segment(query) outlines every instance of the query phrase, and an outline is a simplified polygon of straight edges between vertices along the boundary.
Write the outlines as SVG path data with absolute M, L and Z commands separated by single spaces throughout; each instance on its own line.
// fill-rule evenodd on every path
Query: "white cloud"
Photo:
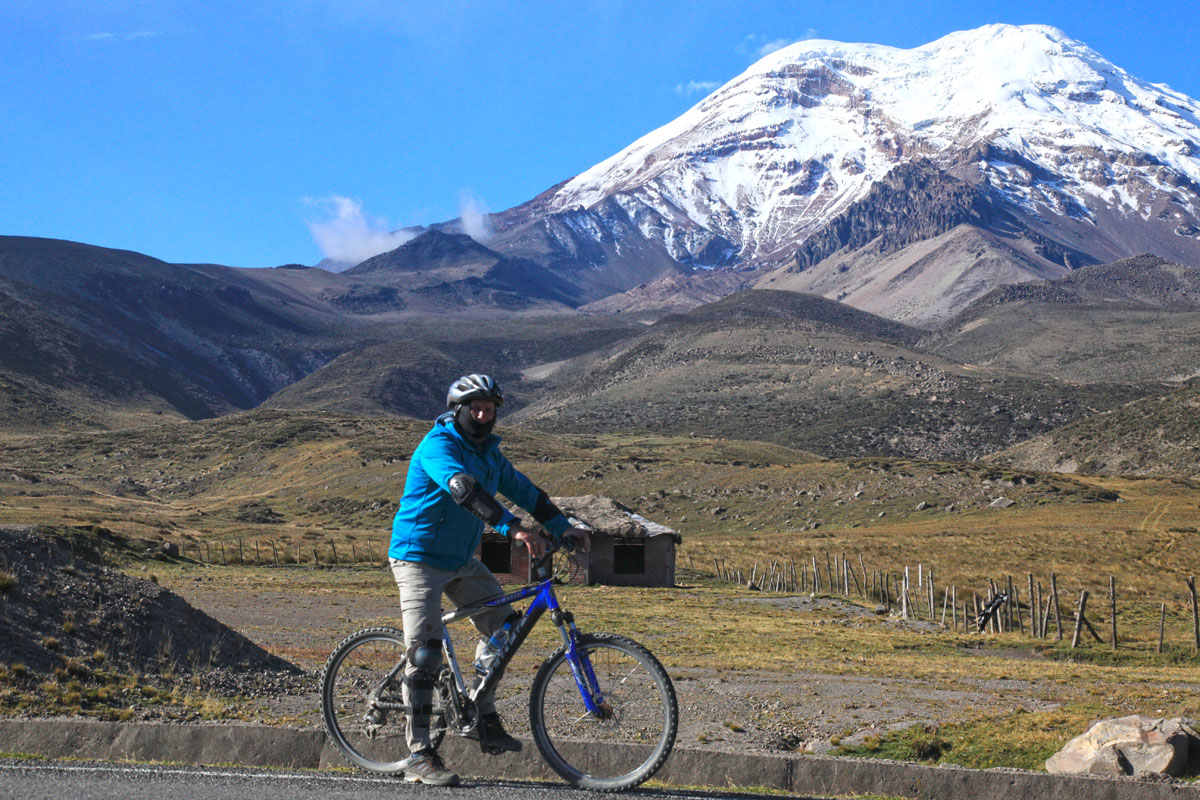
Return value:
M 673 88 L 674 92 L 682 96 L 687 97 L 693 96 L 697 94 L 707 94 L 718 88 L 721 84 L 715 81 L 693 81 L 678 84 Z
M 764 43 L 756 48 L 755 53 L 760 57 L 766 56 L 787 46 L 793 42 L 787 39 L 775 39 Z
M 749 54 L 760 58 L 797 42 L 817 38 L 819 32 L 814 28 L 808 28 L 802 36 L 794 38 L 775 37 L 771 38 L 757 34 L 752 34 L 745 37 L 737 48 L 738 52 Z
M 459 192 L 459 216 L 461 232 L 469 236 L 478 242 L 484 244 L 491 239 L 494 233 L 491 224 L 488 209 L 483 200 L 470 190 L 466 189 Z
M 392 250 L 413 238 L 415 234 L 405 231 L 392 231 L 385 218 L 368 216 L 364 213 L 361 200 L 336 195 L 320 200 L 307 199 L 306 203 L 319 209 L 324 219 L 305 221 L 321 252 L 330 260 L 351 265 L 357 264 L 373 256 Z
M 116 34 L 109 32 L 101 32 L 83 35 L 74 38 L 79 41 L 128 41 L 155 37 L 161 35 L 160 32 L 147 30 L 141 30 L 132 32 Z

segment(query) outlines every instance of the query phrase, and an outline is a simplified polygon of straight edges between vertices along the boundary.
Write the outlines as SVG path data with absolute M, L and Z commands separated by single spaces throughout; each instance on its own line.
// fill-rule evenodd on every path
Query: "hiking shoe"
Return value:
M 523 747 L 522 743 L 505 731 L 500 717 L 497 712 L 482 715 L 479 722 L 479 728 L 482 738 L 482 743 L 486 745 L 488 750 L 494 754 L 500 752 L 520 752 Z
M 414 755 L 410 761 L 404 768 L 404 778 L 406 782 L 417 782 L 430 785 L 441 786 L 457 786 L 460 781 L 458 774 L 449 771 L 440 757 L 435 751 L 420 751 Z

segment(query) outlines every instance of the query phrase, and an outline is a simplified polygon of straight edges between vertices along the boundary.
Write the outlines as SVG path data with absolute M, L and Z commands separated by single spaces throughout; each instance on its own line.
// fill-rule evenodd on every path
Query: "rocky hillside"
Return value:
M 366 415 L 397 414 L 429 420 L 445 410 L 445 392 L 450 383 L 465 372 L 485 371 L 501 382 L 506 395 L 505 415 L 542 394 L 542 384 L 531 376 L 543 368 L 551 371 L 556 363 L 616 342 L 643 330 L 635 320 L 619 316 L 590 315 L 463 322 L 447 325 L 445 320 L 412 320 L 394 327 L 387 341 L 374 341 L 358 346 L 264 401 L 264 408 L 316 409 Z
M 89 675 L 91 670 L 188 673 L 235 672 L 269 678 L 269 673 L 299 673 L 298 669 L 186 603 L 182 598 L 151 581 L 133 578 L 99 562 L 105 544 L 114 548 L 118 542 L 103 528 L 86 533 L 61 529 L 40 529 L 29 526 L 0 526 L 0 559 L 3 581 L 0 585 L 0 651 L 4 654 L 0 662 L 9 671 L 18 664 L 43 675 L 60 668 L 77 678 Z
M 997 285 L 1065 276 L 1072 266 L 1091 261 L 1088 255 L 1064 249 L 1029 228 L 979 187 L 946 174 L 928 162 L 920 161 L 898 166 L 822 230 L 805 241 L 791 263 L 757 280 L 760 287 L 817 293 L 881 315 L 926 327 L 935 327 Z
M 524 369 L 573 356 L 615 340 L 637 323 L 596 315 L 570 322 L 575 288 L 532 262 L 504 257 L 464 237 L 434 231 L 339 275 L 313 268 L 238 269 L 213 265 L 174 265 L 140 254 L 63 241 L 0 236 L 0 430 L 36 431 L 117 427 L 210 417 L 263 404 L 327 408 L 366 413 L 427 413 L 450 381 L 467 370 L 497 371 L 514 383 Z M 333 361 L 328 373 L 311 375 Z
M 991 456 L 988 460 L 1021 468 L 1061 472 L 1109 475 L 1180 476 L 1200 479 L 1200 381 L 1194 380 L 1169 393 L 1145 398 L 1084 419 L 1021 443 Z
M 1083 387 L 965 368 L 909 348 L 920 332 L 818 297 L 791 302 L 789 293 L 746 292 L 687 313 L 668 316 L 640 336 L 561 369 L 546 397 L 514 415 L 521 423 L 552 431 L 581 432 L 644 430 L 711 435 L 776 442 L 830 456 L 905 455 L 928 458 L 971 459 L 1137 397 L 1146 391 L 1138 386 L 1111 385 Z
M 1085 267 L 1059 279 L 998 288 L 983 297 L 923 341 L 922 348 L 953 360 L 1015 373 L 1054 377 L 1080 382 L 1180 381 L 1196 375 L 1200 358 L 1200 269 L 1178 265 L 1145 255 L 1111 264 Z
M 203 417 L 252 406 L 326 362 L 339 348 L 338 336 L 327 333 L 321 314 L 265 288 L 253 293 L 235 283 L 135 253 L 54 240 L 0 236 L 0 407 L 6 411 L 3 427 L 30 429 L 143 422 L 155 415 Z
M 367 260 L 342 273 L 349 279 L 369 282 L 369 296 L 379 298 L 377 311 L 391 308 L 434 312 L 445 309 L 492 308 L 512 311 L 561 310 L 576 305 L 580 290 L 568 281 L 527 259 L 508 258 L 485 247 L 464 234 L 431 230 L 395 249 Z M 363 305 L 364 300 L 354 301 L 352 295 L 330 297 L 334 303 Z

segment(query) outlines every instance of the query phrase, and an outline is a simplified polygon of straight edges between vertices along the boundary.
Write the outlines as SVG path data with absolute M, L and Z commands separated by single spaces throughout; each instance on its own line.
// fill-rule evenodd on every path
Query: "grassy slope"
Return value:
M 888 459 L 831 460 L 766 443 L 652 435 L 563 436 L 509 428 L 504 449 L 520 467 L 555 494 L 605 493 L 681 530 L 694 561 L 705 566 L 709 558 L 801 557 L 817 550 L 860 552 L 877 566 L 928 563 L 945 579 L 971 584 L 991 575 L 1053 569 L 1072 582 L 1113 573 L 1141 593 L 1196 566 L 1171 554 L 1195 549 L 1195 534 L 1170 531 L 1195 525 L 1197 501 L 1192 483 L 1165 480 L 1089 482 L 997 466 Z M 185 541 L 274 539 L 280 542 L 384 540 L 411 453 L 429 423 L 401 418 L 359 418 L 312 412 L 255 411 L 214 420 L 161 426 L 143 431 L 10 440 L 0 448 L 0 522 L 109 526 L 126 534 Z M 1017 501 L 1010 509 L 989 507 L 1001 495 Z

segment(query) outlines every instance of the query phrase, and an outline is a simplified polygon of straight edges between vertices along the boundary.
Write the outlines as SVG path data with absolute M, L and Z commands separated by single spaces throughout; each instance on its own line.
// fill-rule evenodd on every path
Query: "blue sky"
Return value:
M 320 261 L 327 251 L 342 252 L 355 237 L 381 237 L 396 228 L 511 207 L 589 167 L 687 109 L 708 91 L 735 76 L 770 48 L 808 37 L 915 47 L 949 33 L 993 22 L 1053 24 L 1141 78 L 1200 97 L 1200 16 L 1189 2 L 905 2 L 587 2 L 389 2 L 385 0 L 185 1 L 159 0 L 3 0 L 0 11 L 0 233 L 60 238 L 134 250 L 173 262 L 210 262 L 255 267 Z

